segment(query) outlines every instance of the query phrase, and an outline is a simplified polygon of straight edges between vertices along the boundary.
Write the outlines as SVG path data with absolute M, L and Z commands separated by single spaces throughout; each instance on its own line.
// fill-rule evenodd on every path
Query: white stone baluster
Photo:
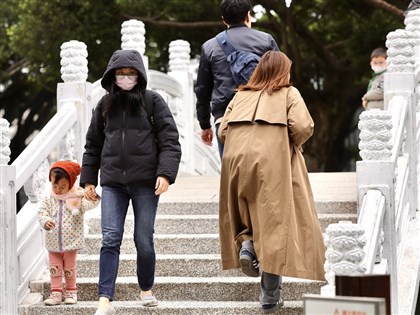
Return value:
M 85 82 L 87 78 L 88 74 L 87 59 L 88 54 L 87 51 L 87 47 L 84 43 L 75 40 L 71 40 L 71 41 L 63 43 L 60 48 L 61 48 L 60 56 L 61 58 L 61 77 L 64 82 Z
M 169 48 L 169 70 L 168 74 L 176 79 L 180 82 L 183 87 L 189 86 L 189 80 L 192 76 L 189 74 L 190 56 L 190 51 L 191 53 L 190 45 L 187 41 L 181 40 L 175 40 L 170 43 Z M 183 97 L 176 102 L 176 106 L 175 109 L 172 103 L 171 108 L 172 112 L 175 116 L 176 122 L 180 129 L 185 129 L 189 117 L 185 115 L 188 109 L 185 105 L 188 100 L 185 96 L 188 96 L 188 92 L 185 88 Z M 183 133 L 187 131 L 185 130 L 179 131 Z
M 137 50 L 142 57 L 147 72 L 148 69 L 148 58 L 144 55 L 145 51 L 145 27 L 143 22 L 135 19 L 130 19 L 122 23 L 121 30 L 121 49 L 126 50 Z
M 193 174 L 195 169 L 194 148 L 194 124 L 196 120 L 194 116 L 195 110 L 195 104 L 193 90 L 193 77 L 189 70 L 190 68 L 190 44 L 184 40 L 175 40 L 170 43 L 169 48 L 169 70 L 168 75 L 174 78 L 180 83 L 183 88 L 183 94 L 180 99 L 176 102 L 176 117 L 175 117 L 180 133 L 180 142 L 182 147 L 183 155 L 182 153 L 181 168 L 182 170 Z
M 343 275 L 352 276 L 364 274 L 365 270 L 364 266 L 362 264 L 365 254 L 362 248 L 366 245 L 366 241 L 363 228 L 359 224 L 354 224 L 349 221 L 341 221 L 338 223 L 328 225 L 324 238 L 324 242 L 327 249 L 325 254 L 326 260 L 324 267 L 326 272 L 325 277 L 329 284 L 321 288 L 321 294 L 331 296 L 335 295 L 335 275 Z
M 190 61 L 190 53 L 191 51 L 189 42 L 184 40 L 175 40 L 170 43 L 169 48 L 169 72 L 180 71 L 189 71 Z
M 389 33 L 388 33 L 386 42 L 388 59 L 387 57 L 387 72 L 403 72 L 414 73 L 414 59 L 413 61 L 414 49 L 413 49 L 415 42 L 413 33 L 400 29 Z
M 30 202 L 35 203 L 41 200 L 42 195 L 45 190 L 46 185 L 48 181 L 49 173 L 49 163 L 46 159 L 38 168 L 29 179 L 25 182 L 24 187 L 25 194 L 27 195 Z
M 388 57 L 387 60 L 387 71 L 384 75 L 384 108 L 388 109 L 390 100 L 396 95 L 403 95 L 411 104 L 415 85 L 414 75 L 415 65 L 415 57 L 414 47 L 416 42 L 414 33 L 399 28 L 398 30 L 388 33 L 386 43 Z
M 57 87 L 57 109 L 60 110 L 63 106 L 71 104 L 77 108 L 77 117 L 76 122 L 59 145 L 57 159 L 76 160 L 81 163 L 83 151 L 84 153 L 85 136 L 90 123 L 91 113 L 90 100 L 91 102 L 91 84 L 86 81 L 88 75 L 87 46 L 82 42 L 72 40 L 61 45 L 61 72 L 64 83 L 59 83 Z
M 378 110 L 372 109 L 374 110 L 365 111 L 360 114 L 360 120 L 358 126 L 360 130 L 360 140 L 359 144 L 360 154 L 363 160 L 389 160 L 392 153 L 392 136 L 391 132 L 392 124 L 392 115 L 386 111 Z
M 10 158 L 10 145 L 9 122 L 5 119 L 0 119 L 0 280 L 0 314 L 17 314 L 17 300 L 18 276 L 17 246 L 16 225 L 16 192 L 14 187 L 14 183 L 16 176 L 16 170 L 15 166 L 8 165 Z
M 414 62 L 415 68 L 414 73 L 415 83 L 413 101 L 413 113 L 417 113 L 412 115 L 413 117 L 413 123 L 416 123 L 416 116 L 419 117 L 420 115 L 420 86 L 419 82 L 420 74 L 420 9 L 408 11 L 404 22 L 406 26 L 405 29 L 413 34 L 414 40 Z M 417 196 L 417 209 L 420 209 L 420 151 L 417 146 L 416 162 L 417 172 L 417 179 L 413 179 L 413 181 L 417 180 L 417 183 L 413 184 L 418 187 L 416 192 Z M 414 139 L 417 143 L 416 131 L 413 133 Z
M 9 164 L 11 151 L 10 150 L 10 140 L 9 123 L 6 119 L 0 118 L 0 165 L 5 165 Z
M 408 153 L 409 159 L 409 169 L 408 184 L 410 211 L 409 209 L 411 219 L 415 217 L 416 210 L 419 206 L 418 173 L 418 168 L 420 157 L 418 156 L 417 123 L 417 119 L 419 96 L 419 70 L 420 59 L 419 45 L 420 41 L 419 30 L 419 10 L 409 11 L 405 20 L 406 26 L 406 30 L 397 30 L 388 34 L 386 44 L 388 48 L 388 70 L 384 77 L 385 98 L 388 109 L 390 100 L 396 95 L 402 96 L 407 101 L 408 109 L 407 118 L 404 123 L 405 127 L 404 148 L 404 153 Z
M 405 26 L 406 25 L 405 29 L 412 34 L 414 41 L 414 63 L 417 70 L 418 71 L 420 71 L 420 16 L 420 9 L 416 9 L 418 10 L 413 10 L 408 12 L 404 21 Z

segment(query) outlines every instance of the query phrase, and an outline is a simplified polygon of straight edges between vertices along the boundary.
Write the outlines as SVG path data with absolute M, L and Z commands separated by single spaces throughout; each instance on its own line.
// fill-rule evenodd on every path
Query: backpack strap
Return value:
M 153 103 L 153 93 L 151 90 L 147 90 L 147 88 L 144 92 L 144 100 L 147 117 L 149 121 L 153 128 L 154 130 L 154 125 L 153 108 L 154 104 Z
M 231 55 L 232 54 L 237 51 L 234 47 L 229 39 L 228 35 L 226 30 L 222 32 L 220 32 L 217 36 L 216 34 L 216 39 L 226 55 L 227 56 Z
M 148 120 L 151 125 L 155 139 L 156 142 L 157 140 L 157 135 L 156 130 L 154 124 L 154 120 L 153 111 L 154 107 L 153 98 L 153 91 L 151 90 L 147 90 L 147 88 L 144 92 L 143 96 L 144 98 L 144 103 Z

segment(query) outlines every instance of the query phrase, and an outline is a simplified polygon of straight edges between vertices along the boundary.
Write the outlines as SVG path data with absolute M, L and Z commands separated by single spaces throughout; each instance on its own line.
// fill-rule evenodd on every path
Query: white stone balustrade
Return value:
M 366 244 L 366 240 L 363 228 L 360 226 L 349 221 L 341 221 L 338 223 L 329 225 L 326 230 L 324 237 L 324 242 L 327 249 L 325 254 L 326 260 L 324 266 L 325 272 L 325 277 L 328 282 L 328 284 L 321 289 L 321 294 L 326 295 L 335 295 L 335 275 L 345 275 L 349 276 L 356 275 L 361 275 L 366 271 L 362 263 L 365 256 L 363 248 Z
M 75 41 L 70 41 L 62 44 L 60 54 L 62 67 L 61 72 L 64 83 L 59 83 L 57 87 L 57 109 L 59 110 L 69 102 L 74 103 L 70 106 L 75 106 L 77 109 L 77 116 L 76 123 L 70 127 L 66 135 L 61 141 L 58 147 L 57 159 L 75 160 L 81 163 L 82 156 L 84 149 L 86 131 L 90 123 L 91 111 L 91 83 L 86 82 L 88 73 L 87 60 L 88 53 L 86 43 Z
M 409 308 L 415 296 L 413 292 L 418 288 L 418 272 L 412 281 L 413 285 L 406 282 L 400 286 L 399 272 L 403 267 L 403 250 L 407 241 L 411 237 L 407 233 L 407 227 L 411 225 L 410 220 L 416 217 L 416 212 L 418 164 L 418 153 L 419 135 L 417 118 L 418 114 L 420 39 L 419 33 L 420 21 L 420 10 L 408 12 L 405 22 L 407 28 L 388 33 L 386 44 L 388 49 L 387 70 L 384 76 L 384 111 L 377 110 L 366 111 L 361 114 L 359 123 L 360 135 L 360 155 L 363 160 L 357 162 L 358 216 L 358 223 L 366 230 L 367 244 L 365 250 L 368 256 L 365 260 L 368 274 L 377 268 L 374 255 L 379 251 L 376 262 L 380 262 L 381 273 L 391 274 L 391 301 L 392 313 L 400 314 L 399 302 L 403 301 L 402 306 L 404 315 Z
M 169 48 L 169 71 L 188 71 L 190 64 L 190 51 L 191 53 L 190 45 L 187 41 L 183 40 L 175 40 L 170 43 Z
M 411 33 L 412 33 L 414 42 L 414 63 L 417 70 L 418 72 L 420 69 L 420 15 L 420 9 L 416 10 L 413 10 L 408 12 L 404 21 L 405 25 L 406 25 L 405 30 Z
M 32 175 L 29 180 L 24 183 L 24 189 L 25 193 L 30 201 L 30 202 L 35 203 L 41 200 L 41 197 L 45 190 L 45 186 L 48 182 L 49 174 L 49 170 L 50 166 L 48 160 L 44 160 L 44 161 Z
M 391 132 L 392 124 L 392 115 L 386 111 L 378 110 L 370 110 L 362 112 L 359 118 L 360 140 L 359 144 L 360 154 L 363 160 L 389 160 L 392 153 L 392 136 Z
M 1 118 L 0 121 L 0 165 L 7 165 L 10 160 L 10 153 L 11 155 L 10 146 L 10 141 L 9 122 L 5 119 Z
M 9 122 L 5 119 L 0 119 L 0 314 L 16 314 L 18 302 L 17 296 L 18 280 L 17 242 L 16 229 L 16 219 L 15 206 L 16 200 L 13 180 L 16 175 L 16 170 L 14 166 L 7 165 L 10 160 L 10 145 Z
M 133 19 L 123 22 L 121 28 L 121 49 L 126 50 L 136 50 L 143 56 L 145 52 L 145 27 L 143 22 Z
M 387 52 L 388 57 L 387 60 L 387 72 L 405 72 L 414 73 L 414 66 L 415 62 L 413 57 L 414 53 L 415 37 L 414 33 L 405 30 L 399 29 L 398 30 L 391 32 L 387 35 L 386 46 L 388 47 Z
M 61 77 L 64 82 L 85 82 L 87 78 L 88 74 L 88 63 L 87 58 L 88 54 L 87 50 L 87 46 L 82 42 L 71 40 L 71 41 L 63 43 L 60 48 L 61 48 L 60 56 L 61 58 Z

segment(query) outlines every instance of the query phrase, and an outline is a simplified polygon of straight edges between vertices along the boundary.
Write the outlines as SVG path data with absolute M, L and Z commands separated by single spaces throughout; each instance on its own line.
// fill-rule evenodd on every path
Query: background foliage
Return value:
M 11 142 L 12 162 L 30 140 L 34 132 L 41 129 L 56 111 L 55 96 L 57 83 L 62 81 L 60 77 L 60 45 L 66 41 L 75 40 L 84 42 L 88 48 L 89 81 L 94 82 L 100 78 L 113 51 L 120 48 L 121 40 L 120 30 L 122 22 L 131 18 L 139 19 L 146 24 L 146 54 L 149 58 L 150 68 L 163 71 L 167 69 L 169 43 L 177 38 L 190 42 L 192 58 L 198 57 L 202 43 L 224 29 L 219 8 L 220 0 L 100 0 L 2 0 L 0 5 L 0 116 L 11 122 L 15 132 Z M 357 143 L 357 119 L 361 109 L 361 97 L 364 93 L 371 74 L 369 63 L 370 52 L 376 47 L 385 45 L 386 35 L 397 28 L 403 28 L 403 13 L 410 1 L 388 0 L 294 0 L 288 9 L 283 0 L 253 0 L 259 18 L 252 27 L 272 33 L 280 48 L 293 60 L 292 81 L 301 92 L 315 121 L 315 134 L 305 147 L 309 171 L 351 171 L 358 156 Z

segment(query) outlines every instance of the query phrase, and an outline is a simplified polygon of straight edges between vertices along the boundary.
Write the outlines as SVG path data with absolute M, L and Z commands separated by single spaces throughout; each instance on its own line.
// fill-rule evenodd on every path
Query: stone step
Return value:
M 160 234 L 219 234 L 218 215 L 157 215 L 155 227 L 155 235 Z M 357 221 L 357 213 L 337 213 L 332 214 L 324 213 L 318 215 L 322 231 L 324 232 L 327 226 L 332 223 L 345 220 L 355 222 Z M 100 217 L 91 217 L 87 222 L 89 234 L 101 234 L 101 221 Z M 124 230 L 125 235 L 132 235 L 134 227 L 134 215 L 127 215 Z
M 132 315 L 139 314 L 181 315 L 188 314 L 202 315 L 219 314 L 236 315 L 261 314 L 259 302 L 260 278 L 245 277 L 238 269 L 225 271 L 221 271 L 218 232 L 218 191 L 219 177 L 191 176 L 193 177 L 180 177 L 160 199 L 155 232 L 155 242 L 157 254 L 156 276 L 153 290 L 159 301 L 159 306 L 151 309 L 139 306 L 138 298 L 139 290 L 137 282 L 135 262 L 135 249 L 133 239 L 133 211 L 129 210 L 125 226 L 125 233 L 121 251 L 119 274 L 117 281 L 114 305 L 118 314 Z M 50 315 L 54 314 L 67 315 L 86 315 L 95 313 L 97 305 L 98 267 L 101 238 L 100 217 L 100 206 L 85 215 L 87 225 L 86 246 L 78 256 L 78 294 L 80 302 L 76 305 L 66 305 L 47 307 L 37 301 L 35 306 L 19 306 L 19 315 Z M 356 208 L 355 173 L 311 173 L 310 178 L 322 229 L 332 223 L 343 220 L 356 221 Z M 325 282 L 315 281 L 284 277 L 282 295 L 286 301 L 284 307 L 276 314 L 286 314 L 290 315 L 303 314 L 302 294 L 318 294 Z M 50 287 L 48 274 L 40 279 L 30 283 L 30 292 L 47 297 Z
M 199 215 L 217 215 L 219 212 L 219 203 L 217 199 L 213 201 L 163 201 L 159 202 L 157 215 L 188 215 L 192 216 Z M 356 200 L 315 200 L 315 204 L 318 214 L 324 213 L 329 214 L 339 213 L 343 214 L 348 213 L 356 213 L 357 209 L 357 205 Z M 86 212 L 89 213 L 94 213 L 93 217 L 100 217 L 100 205 L 93 210 Z M 131 204 L 130 202 L 128 215 L 132 214 Z
M 152 315 L 236 315 L 251 315 L 260 314 L 260 304 L 256 302 L 220 301 L 159 301 L 159 306 L 152 308 L 141 307 L 137 301 L 115 301 L 112 302 L 117 314 L 132 315 L 139 315 L 143 314 Z M 92 314 L 96 311 L 97 305 L 97 301 L 81 301 L 74 305 L 45 306 L 41 303 L 29 307 L 19 306 L 19 315 L 83 315 Z M 284 305 L 276 314 L 285 315 L 296 315 L 303 314 L 303 303 L 299 301 L 286 301 Z
M 157 255 L 156 272 L 156 276 L 165 277 L 171 276 L 176 277 L 225 277 L 244 276 L 239 269 L 222 270 L 220 254 L 199 254 L 187 255 L 183 254 L 181 255 Z M 99 255 L 78 255 L 77 266 L 77 271 L 78 277 L 99 277 Z M 124 277 L 136 275 L 136 254 L 126 254 L 120 255 L 119 270 L 118 276 Z
M 159 202 L 158 214 L 167 215 L 191 215 L 218 214 L 219 208 L 218 210 L 219 205 L 217 200 L 210 202 Z M 355 200 L 315 200 L 316 208 L 318 213 L 325 213 L 329 214 L 340 213 L 342 214 L 347 213 L 356 213 L 357 209 L 357 205 Z
M 156 254 L 207 254 L 211 253 L 215 254 L 220 253 L 220 249 L 219 234 L 155 234 L 154 238 Z M 78 252 L 81 254 L 97 255 L 100 252 L 102 236 L 97 234 L 95 235 L 89 235 L 85 236 L 85 247 Z M 137 253 L 132 235 L 126 235 L 125 233 L 121 246 L 121 254 L 126 254 Z
M 182 231 L 177 234 L 173 233 L 167 234 L 155 234 L 155 245 L 156 253 L 161 254 L 199 254 L 220 253 L 220 246 L 218 232 L 218 226 L 211 228 L 209 227 L 213 225 L 217 225 L 217 217 L 208 221 L 214 220 L 214 223 L 203 224 L 203 234 L 182 234 L 184 230 L 181 225 L 189 225 L 184 222 L 190 220 L 186 217 L 185 220 L 174 221 L 172 225 L 166 224 L 171 227 L 171 232 L 179 226 Z M 133 239 L 133 225 L 132 218 L 127 218 L 124 237 L 121 247 L 121 254 L 128 254 L 136 252 L 135 245 Z M 340 221 L 350 221 L 354 223 L 357 221 L 357 214 L 337 214 L 333 215 L 327 214 L 321 214 L 319 217 L 323 233 L 328 225 Z M 80 250 L 80 254 L 97 254 L 100 252 L 102 236 L 99 234 L 92 235 L 88 234 L 85 238 L 85 244 L 84 248 Z M 159 227 L 160 220 L 157 224 L 156 230 L 161 230 Z M 201 226 L 195 226 L 194 229 L 199 230 Z M 190 228 L 187 232 L 191 231 Z
M 218 233 L 218 214 L 194 215 L 162 215 L 158 214 L 156 217 L 155 230 L 155 234 L 207 234 Z M 100 217 L 93 217 L 86 221 L 89 234 L 101 234 L 101 221 Z M 124 233 L 132 235 L 133 234 L 134 220 L 134 214 L 128 214 L 126 218 L 124 229 Z
M 154 293 L 159 300 L 165 301 L 258 301 L 260 286 L 260 278 L 245 277 L 156 277 L 153 289 Z M 321 286 L 325 285 L 325 282 L 283 277 L 282 296 L 285 301 L 294 301 L 301 300 L 303 294 L 319 294 Z M 115 301 L 132 301 L 137 300 L 139 293 L 139 289 L 137 281 L 137 277 L 118 277 L 116 285 Z M 81 301 L 94 301 L 98 299 L 98 277 L 90 278 L 79 278 L 77 283 L 78 291 L 78 299 Z M 49 294 L 50 284 L 48 279 L 38 280 L 30 282 L 31 292 L 44 294 L 44 300 Z

